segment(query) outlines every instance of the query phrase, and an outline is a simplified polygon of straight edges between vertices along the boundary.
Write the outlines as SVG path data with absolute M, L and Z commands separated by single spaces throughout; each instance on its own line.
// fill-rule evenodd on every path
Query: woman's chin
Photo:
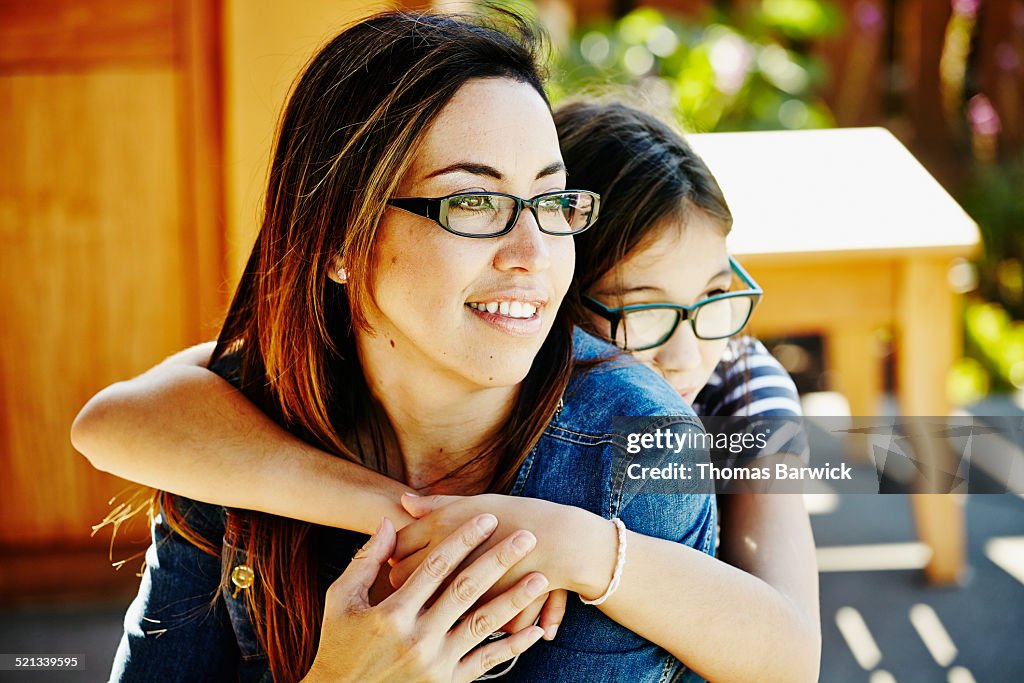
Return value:
M 523 382 L 529 373 L 530 367 L 528 365 L 522 368 L 514 368 L 506 366 L 500 369 L 486 370 L 477 374 L 475 383 L 484 388 L 513 387 Z
M 523 382 L 528 375 L 535 359 L 532 355 L 522 358 L 510 357 L 506 355 L 500 358 L 496 352 L 491 359 L 492 354 L 488 354 L 478 362 L 463 362 L 458 369 L 460 373 L 470 384 L 483 388 L 513 387 Z

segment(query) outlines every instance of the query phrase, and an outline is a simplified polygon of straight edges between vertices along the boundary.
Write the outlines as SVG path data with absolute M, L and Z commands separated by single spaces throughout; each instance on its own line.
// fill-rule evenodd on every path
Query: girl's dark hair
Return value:
M 542 75 L 537 63 L 538 34 L 520 18 L 508 13 L 471 19 L 438 14 L 388 12 L 352 24 L 317 52 L 296 83 L 280 124 L 269 179 L 261 228 L 224 323 L 213 361 L 232 353 L 237 358 L 241 391 L 279 423 L 317 447 L 399 479 L 404 473 L 388 469 L 401 462 L 391 424 L 371 396 L 355 348 L 353 328 L 369 329 L 365 312 L 372 303 L 377 233 L 384 208 L 415 155 L 425 131 L 461 87 L 474 78 L 507 78 L 530 85 L 544 98 Z M 260 643 L 267 652 L 274 681 L 296 681 L 306 674 L 314 657 L 323 608 L 314 525 L 264 514 L 235 511 L 232 517 L 241 519 L 239 540 L 257 577 L 247 599 Z M 494 464 L 489 491 L 508 491 L 523 460 L 540 437 L 565 388 L 572 366 L 571 325 L 562 311 L 521 387 L 511 418 L 472 464 Z M 343 287 L 327 278 L 340 255 L 350 276 Z M 202 543 L 178 515 L 175 529 L 196 543 Z
M 616 102 L 578 101 L 559 106 L 554 115 L 563 157 L 573 186 L 595 191 L 602 196 L 600 221 L 593 229 L 576 236 L 576 264 L 573 283 L 565 304 L 570 308 L 574 322 L 593 331 L 581 303 L 581 296 L 641 244 L 656 237 L 670 217 L 685 223 L 688 212 L 697 209 L 717 220 L 726 233 L 732 226 L 732 216 L 719 185 L 708 168 L 675 129 L 652 115 Z
M 685 226 L 688 213 L 699 210 L 714 218 L 726 234 L 731 229 L 733 218 L 721 189 L 710 170 L 676 129 L 655 116 L 617 102 L 604 103 L 592 100 L 571 102 L 559 107 L 554 115 L 564 161 L 573 186 L 596 191 L 602 198 L 600 222 L 593 228 L 575 237 L 576 261 L 573 283 L 563 304 L 574 323 L 598 335 L 581 300 L 592 286 L 646 241 L 657 239 L 667 220 L 674 220 Z M 726 368 L 740 368 L 748 382 L 749 376 L 745 346 L 729 340 L 733 355 Z

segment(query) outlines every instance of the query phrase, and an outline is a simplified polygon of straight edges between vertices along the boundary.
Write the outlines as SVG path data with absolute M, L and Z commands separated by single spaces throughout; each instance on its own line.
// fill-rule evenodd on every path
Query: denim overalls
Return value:
M 511 493 L 581 507 L 606 518 L 619 517 L 631 531 L 686 544 L 708 554 L 714 550 L 715 504 L 710 495 L 680 491 L 669 493 L 645 493 L 642 484 L 626 476 L 626 459 L 611 426 L 613 416 L 677 416 L 664 422 L 677 432 L 704 430 L 688 405 L 657 375 L 626 356 L 574 372 L 564 395 L 564 405 L 522 465 Z M 177 504 L 195 530 L 222 547 L 221 558 L 206 554 L 168 529 L 161 514 L 156 520 L 139 592 L 125 616 L 125 631 L 115 658 L 111 679 L 127 681 L 272 681 L 266 659 L 256 641 L 243 595 L 224 589 L 215 601 L 223 565 L 249 564 L 242 549 L 232 551 L 224 541 L 225 508 L 178 497 Z M 571 596 L 555 642 L 537 642 L 500 681 L 519 682 L 561 681 L 651 683 L 675 680 L 700 680 L 670 654 Z M 322 529 L 332 551 L 324 560 L 324 574 L 333 581 L 367 536 L 346 530 Z M 614 348 L 579 331 L 573 336 L 577 361 L 615 355 Z M 683 463 L 707 460 L 707 452 L 684 450 L 673 458 Z

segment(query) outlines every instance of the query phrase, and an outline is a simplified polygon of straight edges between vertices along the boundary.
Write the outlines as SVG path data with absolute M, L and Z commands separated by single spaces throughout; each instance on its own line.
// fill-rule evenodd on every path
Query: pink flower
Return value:
M 999 116 L 989 99 L 983 94 L 977 94 L 969 100 L 967 106 L 967 118 L 974 133 L 980 136 L 993 137 L 1001 131 L 1001 125 Z
M 876 3 L 870 0 L 861 0 L 854 6 L 854 19 L 857 25 L 863 30 L 869 32 L 873 32 L 879 29 L 882 25 L 884 17 L 881 9 Z
M 977 15 L 977 11 L 980 4 L 980 0 L 952 0 L 952 6 L 954 14 L 964 16 L 968 18 L 975 18 Z

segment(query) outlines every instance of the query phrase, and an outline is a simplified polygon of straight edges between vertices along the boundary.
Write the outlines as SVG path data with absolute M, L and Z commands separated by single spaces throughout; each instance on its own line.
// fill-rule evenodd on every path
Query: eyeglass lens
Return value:
M 482 235 L 502 232 L 510 221 L 516 209 L 516 202 L 513 198 L 499 195 L 466 195 L 453 196 L 448 203 L 448 227 L 457 232 Z M 547 232 L 569 234 L 581 231 L 589 225 L 594 203 L 593 197 L 587 194 L 567 192 L 543 197 L 537 203 L 536 214 L 540 227 Z
M 672 333 L 678 319 L 682 312 L 676 309 L 664 308 L 654 308 L 626 312 L 616 332 L 615 342 L 622 348 L 637 349 L 654 346 L 665 342 Z M 694 311 L 694 331 L 698 338 L 712 339 L 728 337 L 740 331 L 749 316 L 753 302 L 751 298 L 746 296 L 739 296 L 713 301 L 701 306 Z

